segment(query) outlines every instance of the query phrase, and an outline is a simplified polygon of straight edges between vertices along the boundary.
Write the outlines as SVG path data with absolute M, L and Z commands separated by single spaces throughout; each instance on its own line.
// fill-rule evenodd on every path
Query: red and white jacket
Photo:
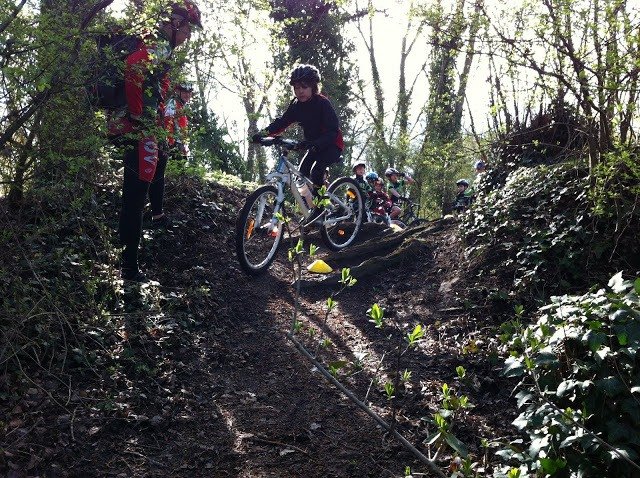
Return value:
M 171 55 L 172 51 L 168 41 L 156 40 L 152 43 L 141 40 L 137 49 L 125 59 L 125 89 L 127 101 L 127 106 L 121 110 L 116 112 L 109 118 L 108 131 L 110 135 L 120 135 L 139 130 L 139 125 L 153 119 L 158 126 L 162 126 L 162 119 L 164 115 L 164 103 L 169 87 L 169 68 L 168 61 Z

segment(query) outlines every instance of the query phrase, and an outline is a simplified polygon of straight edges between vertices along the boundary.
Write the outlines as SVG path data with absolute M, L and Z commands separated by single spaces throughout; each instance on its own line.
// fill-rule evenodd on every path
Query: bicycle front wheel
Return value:
M 355 181 L 351 178 L 343 177 L 334 181 L 327 190 L 330 203 L 326 208 L 327 212 L 321 230 L 321 235 L 326 246 L 333 251 L 338 251 L 350 245 L 355 239 L 362 225 L 364 213 L 364 202 L 361 190 Z
M 236 251 L 240 265 L 245 272 L 252 276 L 256 276 L 266 271 L 274 259 L 283 234 L 283 226 L 276 214 L 281 211 L 281 205 L 277 201 L 277 190 L 274 186 L 266 185 L 259 188 L 247 198 L 236 221 Z

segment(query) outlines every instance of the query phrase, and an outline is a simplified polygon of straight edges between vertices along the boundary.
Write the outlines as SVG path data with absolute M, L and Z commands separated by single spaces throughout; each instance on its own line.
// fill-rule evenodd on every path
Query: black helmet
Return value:
M 301 64 L 293 68 L 290 75 L 290 84 L 292 85 L 297 82 L 305 82 L 318 83 L 322 80 L 319 72 L 317 68 L 313 65 Z
M 392 175 L 400 175 L 400 172 L 394 168 L 391 167 L 386 169 L 385 174 L 386 177 L 390 177 Z
M 366 174 L 365 179 L 369 182 L 373 182 L 379 179 L 379 177 L 377 173 L 375 172 L 370 172 Z
M 469 182 L 465 179 L 459 179 L 455 184 L 459 186 L 462 185 L 466 187 L 467 187 L 469 186 Z

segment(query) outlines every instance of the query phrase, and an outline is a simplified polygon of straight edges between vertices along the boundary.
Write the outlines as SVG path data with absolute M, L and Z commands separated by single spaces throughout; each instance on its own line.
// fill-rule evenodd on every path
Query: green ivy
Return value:
M 504 369 L 505 376 L 522 378 L 517 387 L 518 407 L 523 410 L 513 424 L 528 436 L 527 445 L 516 442 L 498 453 L 504 459 L 526 465 L 533 476 L 608 476 L 625 477 L 638 476 L 638 472 L 629 461 L 637 461 L 640 456 L 640 369 L 638 365 L 638 351 L 640 347 L 640 278 L 634 282 L 623 279 L 622 273 L 618 273 L 609 281 L 608 288 L 578 296 L 553 297 L 550 304 L 541 308 L 536 323 L 515 333 L 511 341 L 512 350 Z
M 463 234 L 467 247 L 466 254 L 471 258 L 483 255 L 499 256 L 498 267 L 494 272 L 513 277 L 513 291 L 520 292 L 550 287 L 546 282 L 552 276 L 551 289 L 559 291 L 571 284 L 581 284 L 586 275 L 584 267 L 588 257 L 602 253 L 593 248 L 594 233 L 590 226 L 589 203 L 587 199 L 588 182 L 586 177 L 577 174 L 575 169 L 566 165 L 519 168 L 509 174 L 503 187 L 479 195 L 472 209 L 463 219 Z

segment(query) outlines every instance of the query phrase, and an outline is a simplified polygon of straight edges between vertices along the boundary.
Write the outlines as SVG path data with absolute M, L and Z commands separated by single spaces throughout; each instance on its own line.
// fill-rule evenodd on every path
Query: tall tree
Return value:
M 410 83 L 407 82 L 407 61 L 416 43 L 421 36 L 426 20 L 414 14 L 414 5 L 411 1 L 407 11 L 407 22 L 400 46 L 399 74 L 397 90 L 388 96 L 396 99 L 390 105 L 386 100 L 379 67 L 376 43 L 380 36 L 376 37 L 375 18 L 387 14 L 375 10 L 373 0 L 368 0 L 367 5 L 366 27 L 362 27 L 363 19 L 358 18 L 358 30 L 368 54 L 369 64 L 371 71 L 371 87 L 373 91 L 374 106 L 370 105 L 364 82 L 359 83 L 360 93 L 359 98 L 364 107 L 373 126 L 367 141 L 369 153 L 369 161 L 375 170 L 382 171 L 388 166 L 404 167 L 409 145 L 409 110 L 414 89 L 417 79 L 424 70 L 425 65 L 417 69 L 418 73 Z M 417 19 L 417 26 L 412 22 Z M 395 116 L 390 116 L 395 109 Z M 355 9 L 358 10 L 358 2 Z
M 217 69 L 204 75 L 202 84 L 217 84 L 218 87 L 236 95 L 240 100 L 246 119 L 246 127 L 243 141 L 265 126 L 270 105 L 276 95 L 277 80 L 282 74 L 278 65 L 283 49 L 281 43 L 272 39 L 269 15 L 271 8 L 267 2 L 258 2 L 251 0 L 235 0 L 231 2 L 218 0 L 212 12 L 216 24 L 220 27 L 210 49 L 210 65 L 217 65 Z M 264 148 L 248 142 L 246 153 L 246 165 L 240 175 L 245 180 L 263 180 L 267 172 L 267 158 Z
M 476 0 L 471 15 L 467 15 L 465 0 L 456 0 L 452 13 L 447 13 L 442 0 L 438 0 L 426 11 L 431 29 L 430 41 L 431 47 L 431 55 L 428 80 L 429 98 L 426 107 L 426 128 L 416 167 L 418 184 L 430 183 L 429 189 L 443 214 L 447 211 L 452 195 L 453 176 L 456 172 L 455 164 L 464 156 L 461 152 L 461 122 L 468 78 L 475 52 L 474 47 L 480 24 L 479 19 L 483 0 Z M 457 69 L 458 59 L 463 55 L 463 70 L 458 74 Z

